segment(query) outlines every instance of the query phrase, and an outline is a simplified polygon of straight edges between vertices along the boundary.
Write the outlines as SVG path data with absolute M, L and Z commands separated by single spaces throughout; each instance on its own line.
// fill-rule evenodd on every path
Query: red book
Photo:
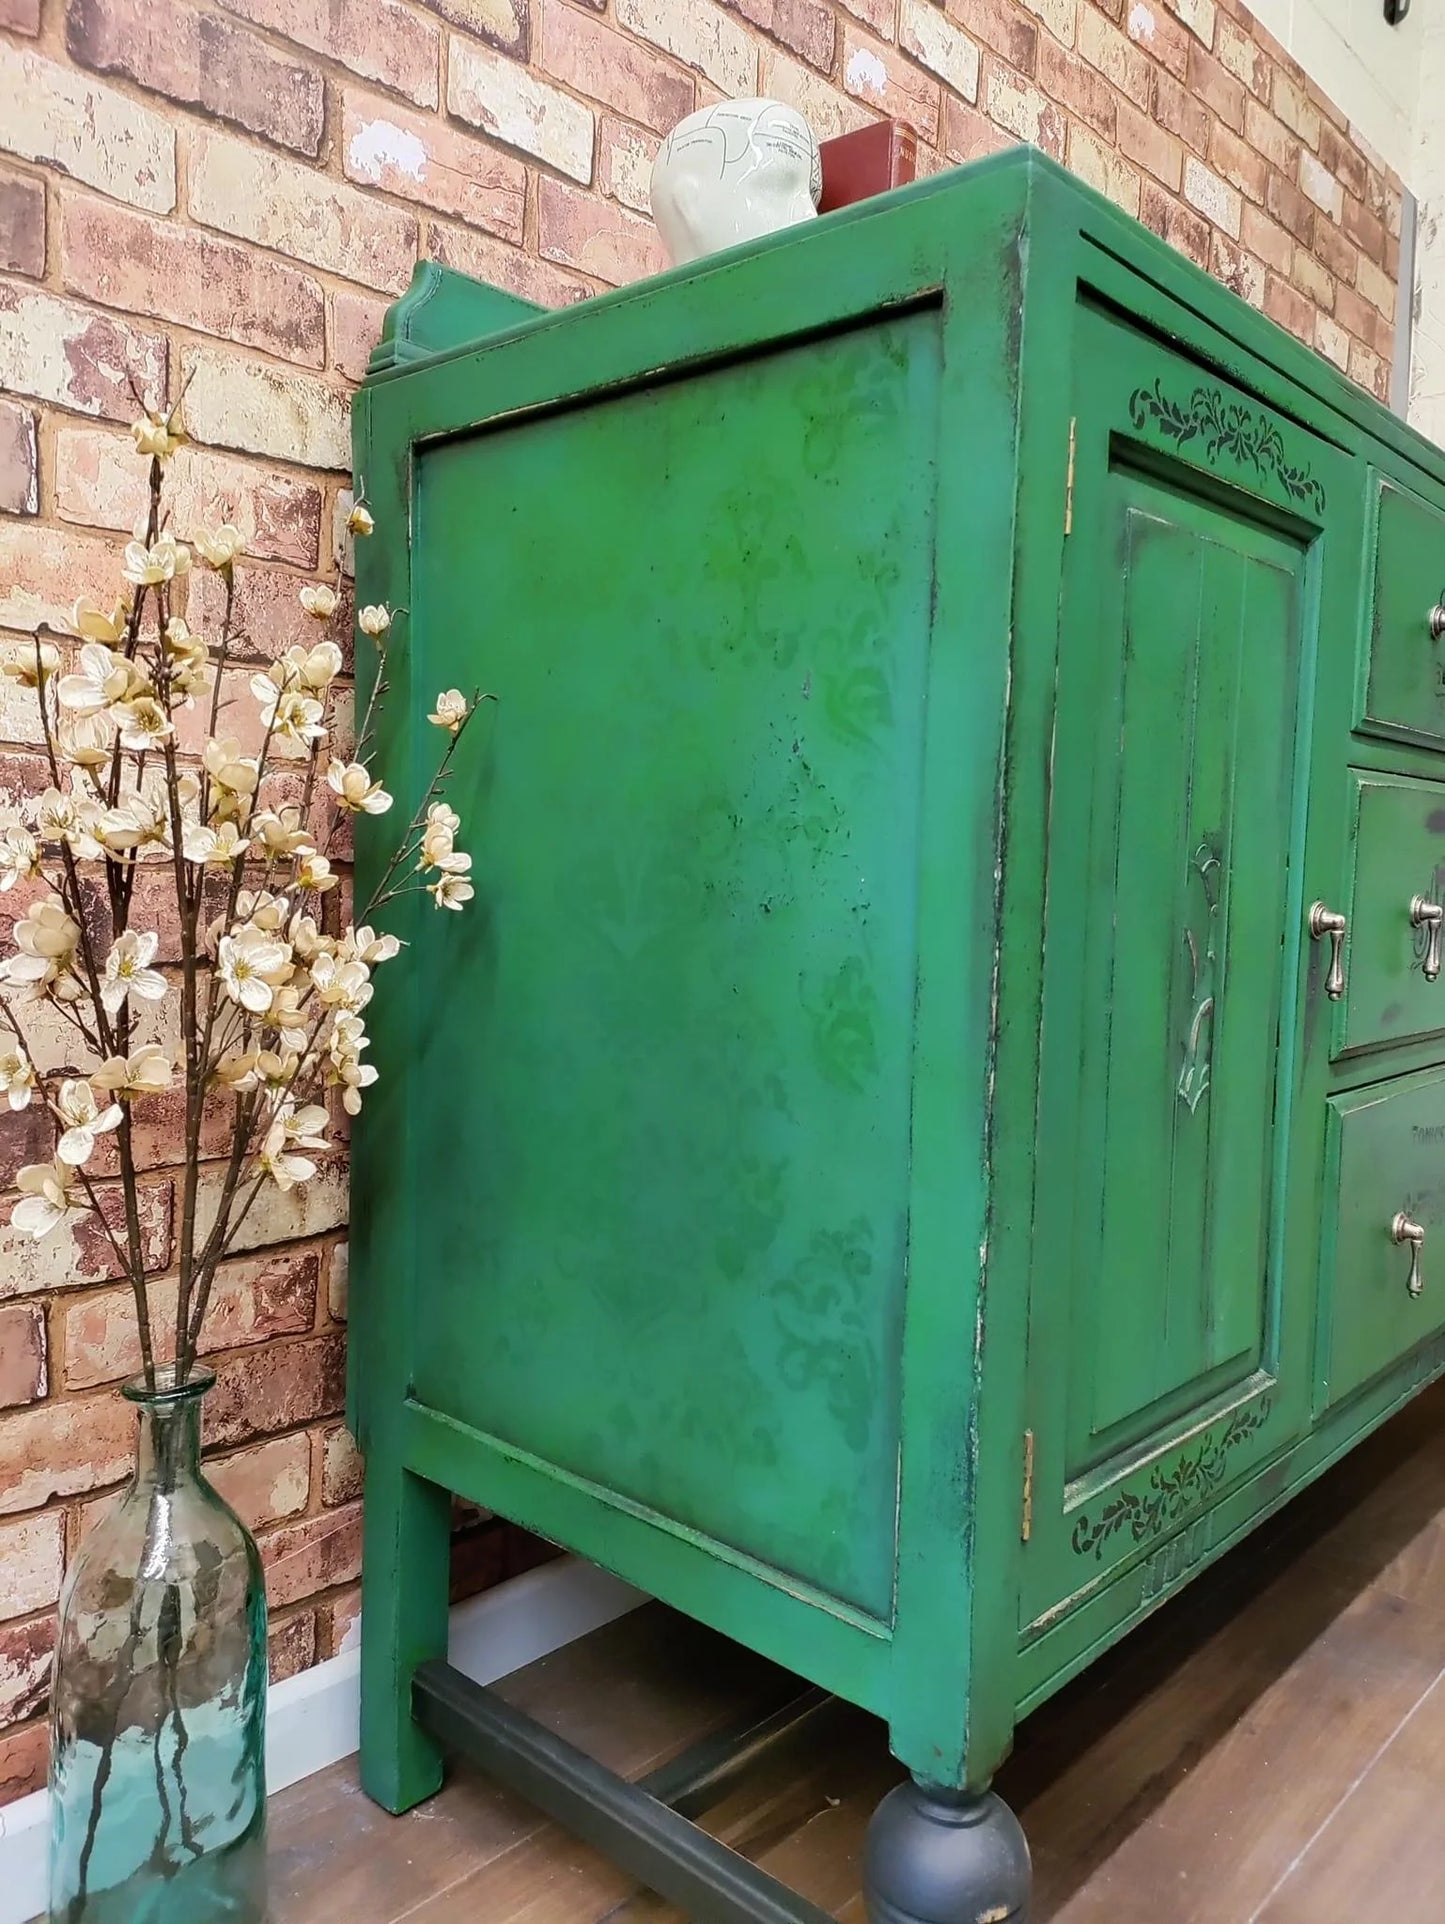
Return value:
M 818 213 L 826 213 L 911 182 L 916 178 L 917 139 L 914 130 L 901 121 L 884 119 L 820 144 L 822 187 Z

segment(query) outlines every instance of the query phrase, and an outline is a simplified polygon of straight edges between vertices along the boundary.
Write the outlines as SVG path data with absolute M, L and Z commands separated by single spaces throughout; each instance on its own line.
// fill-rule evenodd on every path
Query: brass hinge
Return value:
M 1032 1529 L 1034 1466 L 1035 1443 L 1032 1428 L 1024 1431 L 1024 1461 L 1021 1538 L 1025 1542 L 1030 1541 Z
M 1076 445 L 1077 417 L 1070 418 L 1064 530 L 1065 537 L 1072 533 Z

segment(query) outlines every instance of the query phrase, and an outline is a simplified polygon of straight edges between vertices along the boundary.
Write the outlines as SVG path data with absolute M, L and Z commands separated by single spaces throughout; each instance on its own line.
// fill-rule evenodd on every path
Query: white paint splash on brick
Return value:
M 1156 37 L 1157 25 L 1155 17 L 1151 9 L 1138 1 L 1131 7 L 1128 19 L 1128 31 L 1131 38 L 1146 45 L 1152 45 Z
M 378 120 L 362 125 L 353 135 L 348 151 L 350 166 L 359 177 L 374 184 L 380 182 L 386 169 L 392 168 L 418 183 L 424 180 L 428 156 L 424 142 L 414 134 L 386 120 Z
M 869 50 L 860 47 L 854 49 L 848 59 L 845 76 L 845 84 L 851 89 L 867 90 L 874 93 L 881 99 L 886 92 L 887 80 L 887 71 L 883 61 Z

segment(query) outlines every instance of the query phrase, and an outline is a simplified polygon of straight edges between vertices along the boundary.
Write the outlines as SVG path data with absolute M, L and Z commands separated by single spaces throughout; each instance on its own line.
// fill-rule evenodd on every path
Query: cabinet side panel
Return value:
M 420 688 L 482 685 L 496 695 L 451 791 L 475 859 L 476 904 L 436 958 L 430 1032 L 412 1069 L 438 1097 L 418 1107 L 422 1165 L 436 1173 L 417 1226 L 422 1284 L 415 1393 L 423 1402 L 885 1620 L 892 1608 L 915 984 L 921 741 L 932 605 L 934 460 L 940 363 L 938 316 L 929 310 L 424 450 L 418 458 L 413 634 Z

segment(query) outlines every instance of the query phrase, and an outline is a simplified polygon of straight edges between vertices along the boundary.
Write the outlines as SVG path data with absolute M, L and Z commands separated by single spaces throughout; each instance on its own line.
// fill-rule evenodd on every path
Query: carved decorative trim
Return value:
M 1071 1539 L 1073 1551 L 1081 1556 L 1091 1552 L 1101 1562 L 1105 1545 L 1125 1527 L 1137 1545 L 1179 1522 L 1224 1480 L 1231 1452 L 1263 1426 L 1272 1406 L 1268 1395 L 1246 1409 L 1237 1410 L 1222 1433 L 1208 1435 L 1194 1450 L 1184 1452 L 1168 1472 L 1161 1463 L 1154 1469 L 1143 1492 L 1126 1491 L 1113 1498 L 1092 1521 L 1086 1512 L 1076 1519 Z
M 1203 956 L 1194 929 L 1186 928 L 1184 938 L 1191 964 L 1191 1021 L 1184 1043 L 1183 1060 L 1177 1084 L 1178 1097 L 1193 1114 L 1210 1087 L 1217 965 L 1218 910 L 1221 892 L 1222 864 L 1207 840 L 1196 849 L 1191 866 L 1201 879 L 1205 911 Z
M 1239 403 L 1226 400 L 1220 389 L 1199 385 L 1184 405 L 1167 396 L 1157 378 L 1152 388 L 1136 388 L 1129 401 L 1130 419 L 1137 430 L 1152 422 L 1163 437 L 1181 448 L 1198 440 L 1206 459 L 1215 466 L 1223 454 L 1263 475 L 1274 477 L 1292 498 L 1322 513 L 1326 500 L 1324 488 L 1305 465 L 1295 466 L 1288 461 L 1281 432 L 1269 417 Z

